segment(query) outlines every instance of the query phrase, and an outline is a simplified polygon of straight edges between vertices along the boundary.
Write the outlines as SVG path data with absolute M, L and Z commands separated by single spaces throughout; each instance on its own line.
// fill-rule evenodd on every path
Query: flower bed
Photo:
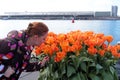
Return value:
M 44 68 L 40 70 L 40 75 L 39 80 L 118 80 L 118 79 L 114 65 L 115 65 L 118 60 L 120 56 L 120 54 L 118 53 L 120 49 L 120 46 L 118 45 L 110 45 L 110 42 L 112 42 L 113 38 L 110 34 L 110 36 L 105 36 L 104 34 L 100 33 L 95 33 L 91 31 L 82 32 L 78 30 L 79 31 L 72 31 L 68 33 L 64 34 L 56 34 L 52 32 L 49 33 L 45 42 L 41 45 L 35 48 L 35 52 L 37 56 L 38 54 L 40 58 L 44 55 L 45 56 L 49 56 L 50 58 L 50 60 L 47 66 L 47 67 Z

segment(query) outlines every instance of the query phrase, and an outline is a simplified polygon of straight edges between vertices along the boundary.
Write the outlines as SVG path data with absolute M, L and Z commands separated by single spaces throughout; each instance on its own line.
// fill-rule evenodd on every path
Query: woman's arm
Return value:
M 16 47 L 16 44 L 12 44 L 9 40 L 5 40 L 5 39 L 4 40 L 0 40 L 0 78 L 2 75 L 8 76 L 8 74 L 6 74 L 6 71 L 9 71 L 10 70 L 10 67 L 11 66 L 9 60 L 13 58 L 14 55 L 13 50 L 15 50 Z M 8 68 L 9 67 L 9 68 Z M 12 67 L 11 67 L 12 68 Z M 7 73 L 8 73 L 8 72 Z
M 45 67 L 49 60 L 49 57 L 47 56 L 45 57 L 44 57 L 42 61 L 38 62 L 29 63 L 26 68 L 26 72 L 37 71 L 38 71 L 42 68 Z

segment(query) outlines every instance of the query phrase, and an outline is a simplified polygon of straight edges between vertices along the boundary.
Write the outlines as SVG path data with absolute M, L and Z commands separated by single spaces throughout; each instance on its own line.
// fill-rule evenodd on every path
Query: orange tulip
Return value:
M 109 36 L 105 36 L 105 38 L 107 41 L 109 43 L 113 41 L 113 37 L 111 35 Z

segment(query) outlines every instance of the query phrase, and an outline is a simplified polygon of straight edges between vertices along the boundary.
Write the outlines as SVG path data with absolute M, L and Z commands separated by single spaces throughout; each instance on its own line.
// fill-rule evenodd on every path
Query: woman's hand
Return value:
M 41 67 L 44 67 L 46 64 L 47 63 L 49 62 L 49 57 L 47 56 L 45 57 L 44 57 L 42 61 L 38 63 Z
M 15 73 L 15 70 L 11 67 L 9 66 L 7 70 L 5 71 L 4 76 L 8 78 L 13 74 Z

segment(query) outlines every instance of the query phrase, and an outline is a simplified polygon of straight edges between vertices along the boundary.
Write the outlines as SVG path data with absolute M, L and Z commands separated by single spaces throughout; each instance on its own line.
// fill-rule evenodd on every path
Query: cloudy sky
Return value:
M 0 3 L 0 14 L 3 14 L 5 12 L 26 12 L 24 11 L 31 12 L 49 12 L 64 11 L 111 11 L 111 6 L 113 5 L 117 5 L 118 7 L 118 14 L 120 17 L 120 0 L 1 0 Z

